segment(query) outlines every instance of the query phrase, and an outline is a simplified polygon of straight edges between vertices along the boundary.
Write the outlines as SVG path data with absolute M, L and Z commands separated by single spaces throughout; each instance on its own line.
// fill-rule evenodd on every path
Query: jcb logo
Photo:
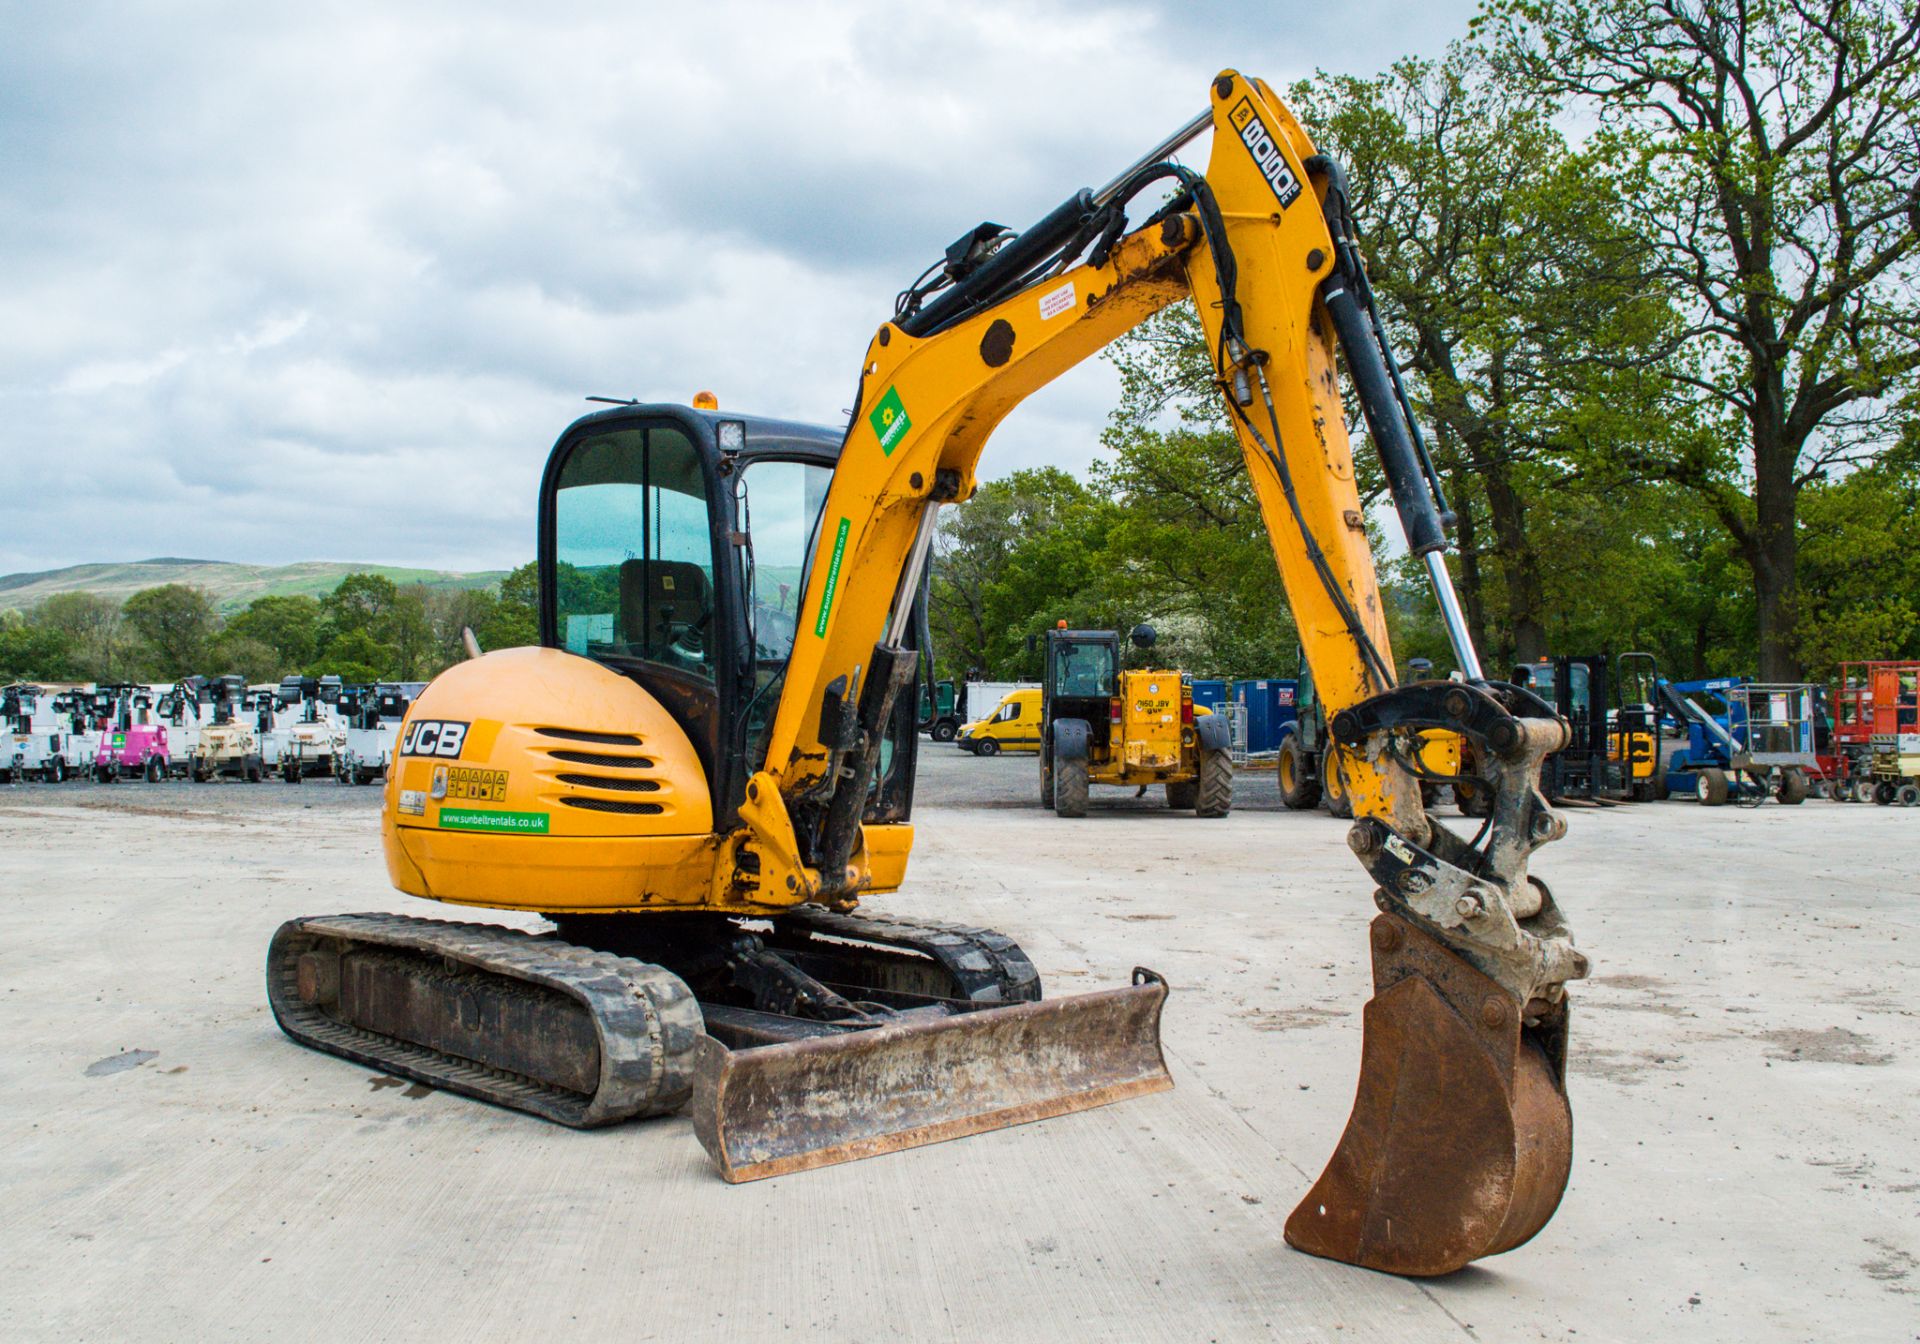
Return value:
M 401 753 L 405 755 L 456 758 L 460 756 L 470 725 L 465 722 L 421 720 L 409 724 L 402 738 Z

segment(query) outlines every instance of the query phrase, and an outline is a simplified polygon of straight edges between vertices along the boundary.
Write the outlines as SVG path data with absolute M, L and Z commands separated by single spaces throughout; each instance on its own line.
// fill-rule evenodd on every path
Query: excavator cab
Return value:
M 843 436 L 823 427 L 672 405 L 633 405 L 585 416 L 560 436 L 543 477 L 538 508 L 541 644 L 590 659 L 646 691 L 683 732 L 700 762 L 715 828 L 735 826 L 748 780 L 764 763 L 768 732 L 782 692 L 819 523 Z M 899 823 L 910 817 L 916 737 L 911 704 L 902 704 L 888 727 L 883 766 L 871 790 L 865 821 Z

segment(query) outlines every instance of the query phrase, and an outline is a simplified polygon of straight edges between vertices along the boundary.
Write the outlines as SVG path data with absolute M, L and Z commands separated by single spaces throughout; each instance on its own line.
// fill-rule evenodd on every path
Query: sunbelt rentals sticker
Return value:
M 890 387 L 869 415 L 869 422 L 880 443 L 884 454 L 889 456 L 911 425 L 897 388 Z
M 844 553 L 850 529 L 850 519 L 842 518 L 838 524 L 835 542 L 825 580 L 824 592 L 816 622 L 815 631 L 817 637 L 825 637 L 828 621 L 842 567 Z
M 509 811 L 448 806 L 441 806 L 437 823 L 439 828 L 466 831 L 521 834 L 548 834 L 550 817 L 547 813 Z

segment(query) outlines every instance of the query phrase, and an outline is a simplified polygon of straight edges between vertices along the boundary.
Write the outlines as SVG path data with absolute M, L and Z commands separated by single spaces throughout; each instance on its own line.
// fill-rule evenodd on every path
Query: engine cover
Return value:
M 659 703 L 637 684 L 594 661 L 555 649 L 518 647 L 454 665 L 420 693 L 403 722 L 383 801 L 384 850 L 390 877 L 403 892 L 457 903 L 548 911 L 637 909 L 706 904 L 717 851 L 707 777 L 690 739 Z

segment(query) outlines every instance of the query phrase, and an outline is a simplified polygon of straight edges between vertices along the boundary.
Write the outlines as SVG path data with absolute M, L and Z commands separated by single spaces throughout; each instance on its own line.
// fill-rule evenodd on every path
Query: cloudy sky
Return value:
M 1228 64 L 1278 83 L 1317 68 L 1372 72 L 1404 52 L 1436 53 L 1465 30 L 1471 0 L 1350 0 L 1343 4 L 1064 0 L 936 5 L 900 0 L 334 4 L 0 1 L 0 573 L 164 555 L 274 563 L 314 558 L 493 569 L 531 557 L 533 496 L 547 449 L 592 393 L 677 401 L 710 387 L 727 407 L 839 424 L 866 341 L 904 283 L 981 218 L 1022 227 L 1081 185 L 1098 185 L 1205 104 L 1207 79 Z M 1110 371 L 1090 363 L 1031 400 L 999 431 L 982 466 L 988 477 L 1042 461 L 1083 469 L 1115 392 Z

